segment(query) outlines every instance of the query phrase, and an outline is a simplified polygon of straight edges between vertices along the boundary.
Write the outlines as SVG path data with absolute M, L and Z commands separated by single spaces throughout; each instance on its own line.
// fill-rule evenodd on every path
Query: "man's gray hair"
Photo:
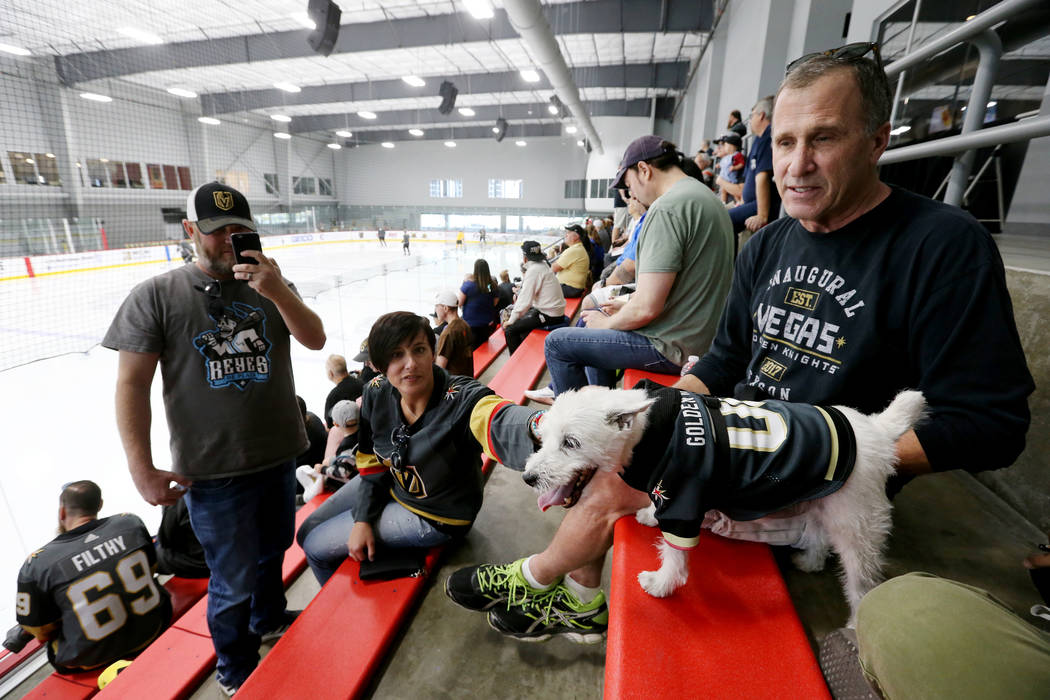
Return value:
M 774 95 L 769 95 L 758 100 L 752 109 L 753 113 L 764 113 L 767 120 L 771 121 L 773 116 L 774 102 Z
M 843 60 L 824 55 L 816 55 L 798 64 L 785 77 L 777 91 L 777 97 L 784 88 L 797 89 L 808 87 L 824 76 L 836 70 L 849 70 L 853 75 L 862 99 L 862 111 L 866 118 L 865 127 L 868 136 L 872 135 L 890 119 L 892 99 L 885 73 L 874 60 L 863 58 Z

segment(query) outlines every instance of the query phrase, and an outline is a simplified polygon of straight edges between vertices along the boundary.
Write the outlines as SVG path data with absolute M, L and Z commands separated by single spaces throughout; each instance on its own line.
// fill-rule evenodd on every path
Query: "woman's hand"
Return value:
M 356 561 L 360 562 L 365 560 L 372 561 L 374 558 L 375 546 L 375 540 L 373 528 L 369 523 L 363 522 L 356 522 L 353 526 L 347 543 L 348 549 L 348 556 Z

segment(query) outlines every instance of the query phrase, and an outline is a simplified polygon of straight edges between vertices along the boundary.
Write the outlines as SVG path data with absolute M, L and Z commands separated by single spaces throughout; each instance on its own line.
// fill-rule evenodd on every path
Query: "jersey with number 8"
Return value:
M 58 628 L 48 649 L 49 659 L 57 666 L 73 669 L 104 666 L 139 650 L 155 639 L 168 623 L 171 613 L 170 599 L 165 589 L 156 583 L 152 571 L 156 558 L 152 542 L 141 520 L 133 515 L 123 514 L 91 522 L 58 537 L 28 558 L 19 575 L 16 611 L 18 622 L 31 631 L 38 631 L 57 624 Z

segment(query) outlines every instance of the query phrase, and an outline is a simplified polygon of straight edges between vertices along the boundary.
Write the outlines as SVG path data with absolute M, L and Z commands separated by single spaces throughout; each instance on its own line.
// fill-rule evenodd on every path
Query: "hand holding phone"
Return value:
M 237 264 L 258 264 L 257 260 L 251 257 L 243 255 L 243 251 L 250 250 L 261 251 L 261 243 L 258 233 L 252 232 L 233 233 L 230 238 Z

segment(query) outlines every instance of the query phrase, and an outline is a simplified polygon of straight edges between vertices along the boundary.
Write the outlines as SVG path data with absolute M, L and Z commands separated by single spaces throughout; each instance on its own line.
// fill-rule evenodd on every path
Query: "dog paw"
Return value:
M 659 570 L 655 571 L 644 571 L 638 574 L 638 581 L 645 592 L 654 597 L 663 598 L 668 596 L 674 591 L 674 586 L 669 584 L 665 577 L 661 576 Z
M 822 571 L 824 569 L 828 551 L 822 548 L 815 548 L 800 551 L 792 555 L 792 560 L 798 570 L 808 573 L 814 573 Z
M 658 522 L 655 516 L 655 506 L 651 505 L 638 510 L 635 515 L 635 518 L 637 522 L 645 526 L 652 527 L 656 527 Z

